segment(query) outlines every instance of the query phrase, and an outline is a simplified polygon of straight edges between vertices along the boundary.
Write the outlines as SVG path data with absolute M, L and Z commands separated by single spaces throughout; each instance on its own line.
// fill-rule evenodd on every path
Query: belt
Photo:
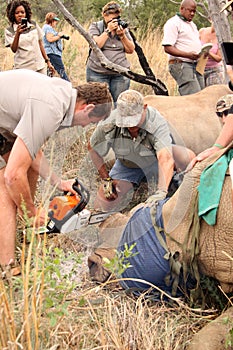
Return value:
M 191 62 L 183 61 L 179 59 L 171 59 L 171 61 L 170 59 L 168 63 L 170 64 L 183 63 L 187 63 L 192 64 L 195 62 L 193 61 Z

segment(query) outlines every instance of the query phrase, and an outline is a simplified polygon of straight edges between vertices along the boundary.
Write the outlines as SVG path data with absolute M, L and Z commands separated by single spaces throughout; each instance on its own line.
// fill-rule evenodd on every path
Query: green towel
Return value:
M 221 194 L 226 172 L 230 162 L 233 157 L 233 149 L 230 149 L 227 153 L 220 157 L 216 162 L 204 169 L 201 175 L 200 179 L 200 183 L 198 187 L 199 196 L 198 203 L 198 215 L 204 219 L 209 225 L 215 225 L 216 221 L 217 210 L 220 202 Z

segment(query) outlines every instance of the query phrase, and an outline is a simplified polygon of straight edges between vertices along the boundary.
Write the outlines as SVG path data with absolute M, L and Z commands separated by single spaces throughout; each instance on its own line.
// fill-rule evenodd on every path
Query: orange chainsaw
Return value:
M 79 180 L 75 178 L 75 181 L 72 187 L 77 194 L 65 194 L 61 196 L 55 196 L 51 201 L 49 207 L 49 211 L 48 215 L 50 219 L 47 225 L 46 230 L 47 233 L 68 233 L 90 224 L 96 224 L 103 221 L 115 212 L 104 212 L 96 213 L 92 214 L 90 210 L 84 209 L 89 202 L 90 196 L 89 192 Z

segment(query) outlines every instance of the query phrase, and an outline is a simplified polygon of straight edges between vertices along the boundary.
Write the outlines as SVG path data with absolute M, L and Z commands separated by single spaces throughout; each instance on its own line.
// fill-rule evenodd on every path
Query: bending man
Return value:
M 38 175 L 45 179 L 49 178 L 52 185 L 57 186 L 58 190 L 74 192 L 72 188 L 73 180 L 62 180 L 52 171 L 41 150 L 41 146 L 53 133 L 61 127 L 68 127 L 79 125 L 83 127 L 91 123 L 96 123 L 100 120 L 109 116 L 112 106 L 112 100 L 106 84 L 100 83 L 89 83 L 81 85 L 74 89 L 70 83 L 59 78 L 50 78 L 32 71 L 20 70 L 0 72 L 0 84 L 3 88 L 0 97 L 0 191 L 0 246 L 0 264 L 4 266 L 14 263 L 16 225 L 16 215 L 17 209 L 22 215 L 22 200 L 24 203 L 29 217 L 35 217 L 37 226 L 44 225 L 47 217 L 44 211 L 36 208 L 33 199 Z

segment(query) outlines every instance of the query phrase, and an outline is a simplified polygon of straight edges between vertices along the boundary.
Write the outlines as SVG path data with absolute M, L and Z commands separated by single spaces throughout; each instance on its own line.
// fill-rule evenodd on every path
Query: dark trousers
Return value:
M 62 79 L 69 81 L 70 81 L 65 71 L 65 69 L 61 56 L 53 54 L 48 54 L 49 60 L 50 58 L 51 63 L 54 67 L 55 69 Z

